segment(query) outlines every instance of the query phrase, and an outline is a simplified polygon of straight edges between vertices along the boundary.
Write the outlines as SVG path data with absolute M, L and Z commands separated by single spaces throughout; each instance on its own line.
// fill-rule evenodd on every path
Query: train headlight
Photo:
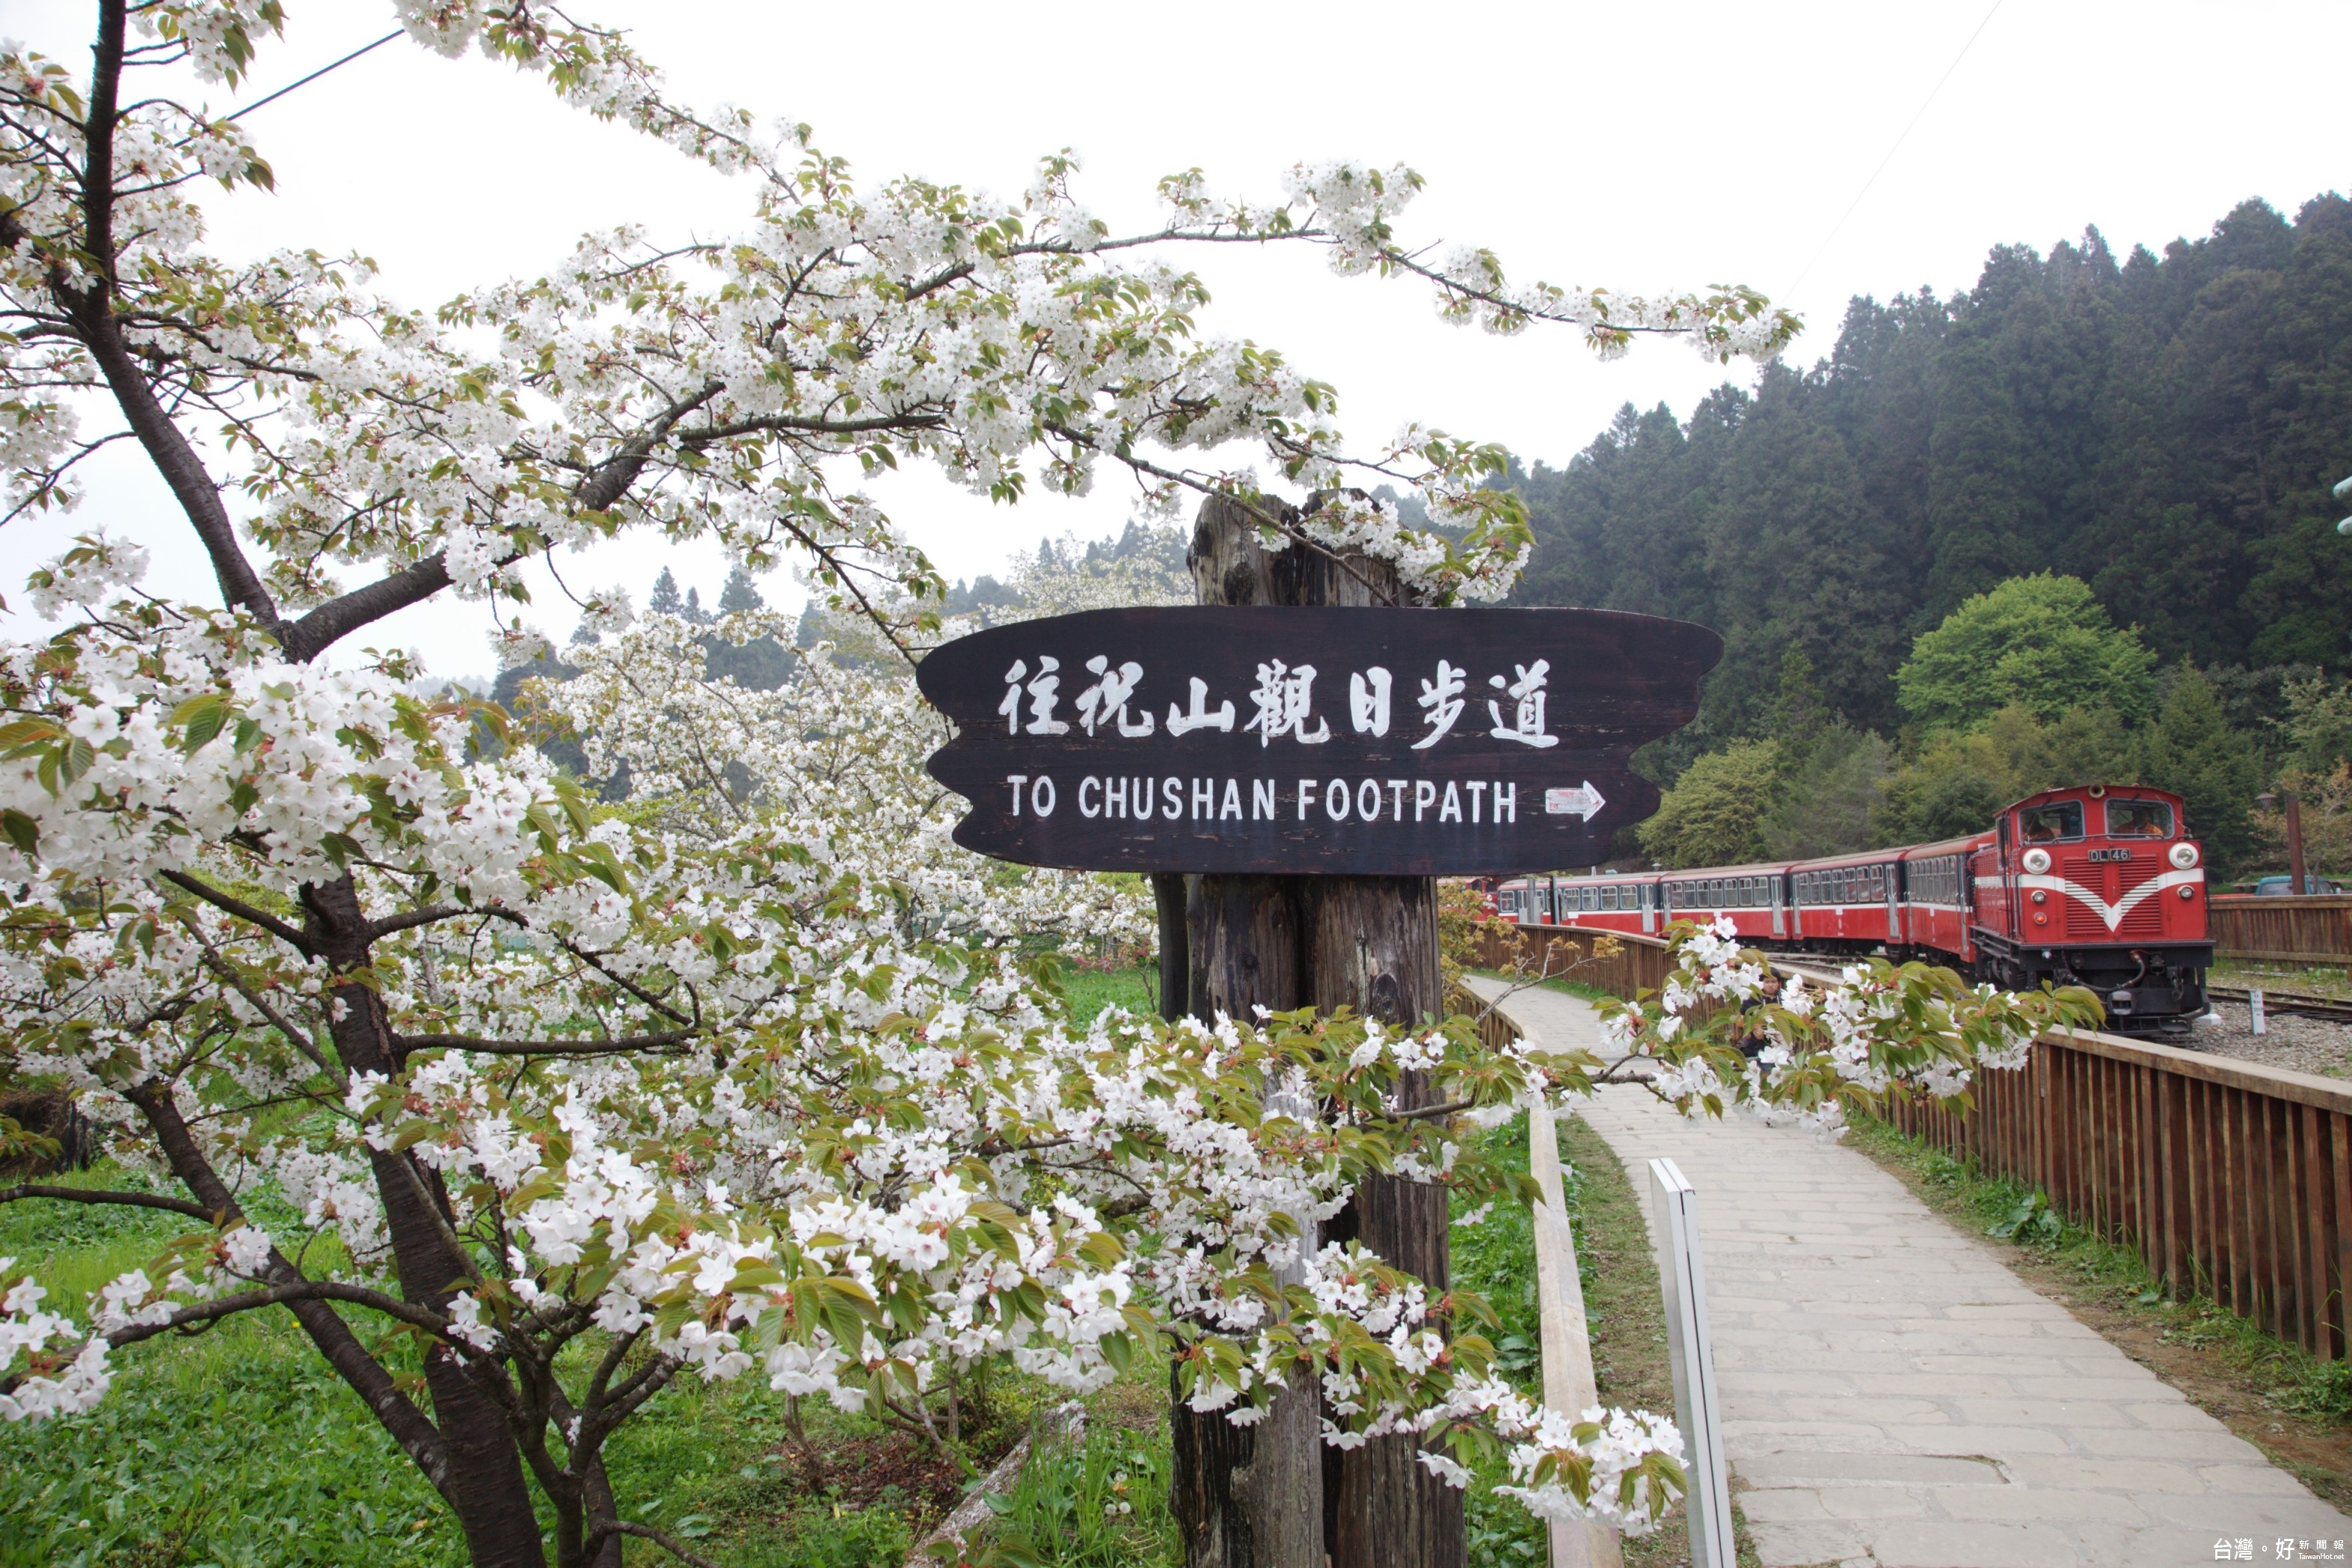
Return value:
M 2022 867 L 2030 874 L 2042 874 L 2049 871 L 2053 862 L 2050 853 L 2045 850 L 2037 847 L 2026 850 L 2021 859 Z
M 2183 841 L 2174 844 L 2169 850 L 2168 857 L 2174 867 L 2184 870 L 2194 868 L 2200 862 L 2199 849 L 2193 844 Z
M 2179 890 L 2179 896 L 2185 901 L 2194 898 L 2194 887 L 2188 885 L 2183 885 Z

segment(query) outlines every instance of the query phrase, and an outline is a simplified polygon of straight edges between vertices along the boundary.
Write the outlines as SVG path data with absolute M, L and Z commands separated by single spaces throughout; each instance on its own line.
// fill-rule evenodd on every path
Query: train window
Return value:
M 2084 814 L 2082 803 L 2076 800 L 2064 800 L 2018 811 L 2021 839 L 2029 844 L 2063 841 L 2074 841 L 2084 838 Z
M 2110 799 L 2105 804 L 2106 833 L 2114 837 L 2169 838 L 2173 831 L 2173 811 L 2168 803 L 2154 800 Z

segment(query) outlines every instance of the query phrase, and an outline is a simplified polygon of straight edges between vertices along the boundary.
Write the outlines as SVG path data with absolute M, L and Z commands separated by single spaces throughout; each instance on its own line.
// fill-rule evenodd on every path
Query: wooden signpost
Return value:
M 1416 607 L 1389 563 L 1311 548 L 1264 549 L 1257 517 L 1298 518 L 1278 502 L 1204 504 L 1189 552 L 1199 606 L 1093 612 L 993 628 L 940 647 L 920 664 L 919 687 L 957 726 L 957 737 L 929 759 L 930 775 L 973 803 L 955 835 L 969 849 L 1026 864 L 1151 873 L 1160 910 L 1163 1009 L 1170 1018 L 1344 1006 L 1393 1024 L 1443 1014 L 1433 875 L 1512 873 L 1599 862 L 1612 831 L 1654 811 L 1656 790 L 1629 769 L 1633 749 L 1686 723 L 1723 643 L 1707 629 L 1649 617 L 1575 609 L 1442 610 Z M 1383 1437 L 1346 1453 L 1321 1446 L 1318 1388 L 1286 1390 L 1255 1427 L 1172 1406 L 1173 1500 L 1191 1568 L 1464 1568 L 1463 1496 L 1419 1464 L 1413 1437 Z M 1350 1239 L 1443 1291 L 1449 1275 L 1447 1195 L 1436 1186 L 1375 1175 L 1308 1245 Z M 1431 1103 L 1422 1074 L 1404 1075 L 1400 1110 Z
M 1654 617 L 1569 609 L 1427 610 L 1399 615 L 1377 608 L 1255 606 L 1103 610 L 993 628 L 942 647 L 920 666 L 920 688 L 960 728 L 929 765 L 934 777 L 974 802 L 955 837 L 971 850 L 1023 863 L 1101 870 L 1403 875 L 1516 872 L 1602 860 L 1611 832 L 1655 810 L 1657 791 L 1629 767 L 1634 747 L 1679 727 L 1695 711 L 1697 682 L 1721 653 L 1713 632 Z

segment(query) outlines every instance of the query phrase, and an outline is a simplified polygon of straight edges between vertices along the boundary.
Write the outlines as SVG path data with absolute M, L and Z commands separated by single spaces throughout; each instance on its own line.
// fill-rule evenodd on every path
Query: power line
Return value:
M 233 121 L 356 59 L 380 47 L 402 37 L 401 30 L 395 30 L 303 77 L 283 88 L 223 118 L 220 123 Z
M 1793 297 L 1832 243 L 1941 90 L 1999 9 L 2004 0 L 1995 1 L 1885 153 L 1791 286 L 1789 292 Z

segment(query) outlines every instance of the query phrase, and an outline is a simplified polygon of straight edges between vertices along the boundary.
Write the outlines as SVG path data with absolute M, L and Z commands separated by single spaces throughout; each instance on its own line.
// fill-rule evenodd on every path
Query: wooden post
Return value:
M 1187 1568 L 1460 1568 L 1466 1553 L 1462 1495 L 1416 1463 L 1412 1438 L 1383 1438 L 1346 1455 L 1320 1447 L 1318 1391 L 1291 1390 L 1254 1430 L 1175 1408 L 1175 1511 L 1187 1542 Z M 1428 878 L 1205 875 L 1188 880 L 1192 1011 L 1246 1016 L 1250 1008 L 1346 1007 L 1405 1024 L 1443 1011 L 1433 884 Z M 1266 551 L 1246 508 L 1218 497 L 1202 507 L 1190 555 L 1200 603 L 1229 605 L 1402 605 L 1407 601 L 1392 567 L 1356 556 L 1343 562 L 1301 545 Z M 1392 1178 L 1373 1178 L 1321 1239 L 1349 1236 L 1442 1291 L 1447 1282 L 1447 1207 L 1444 1190 Z M 1427 1090 L 1407 1084 L 1408 1106 Z
M 1184 1539 L 1187 1568 L 1326 1568 L 1318 1388 L 1291 1389 L 1277 1398 L 1266 1419 L 1252 1427 L 1234 1427 L 1221 1412 L 1197 1416 L 1179 1401 L 1171 1403 L 1171 1507 Z M 1285 1011 L 1306 1003 L 1299 894 L 1304 877 L 1208 874 L 1181 879 L 1185 888 L 1188 997 L 1181 1009 L 1208 1019 L 1219 1012 L 1247 1019 L 1255 1007 Z M 1213 498 L 1202 508 L 1191 555 L 1199 601 L 1204 604 L 1270 604 L 1266 559 L 1242 507 Z M 1163 936 L 1162 975 L 1169 975 L 1168 938 Z M 1170 879 L 1155 879 L 1164 897 Z

